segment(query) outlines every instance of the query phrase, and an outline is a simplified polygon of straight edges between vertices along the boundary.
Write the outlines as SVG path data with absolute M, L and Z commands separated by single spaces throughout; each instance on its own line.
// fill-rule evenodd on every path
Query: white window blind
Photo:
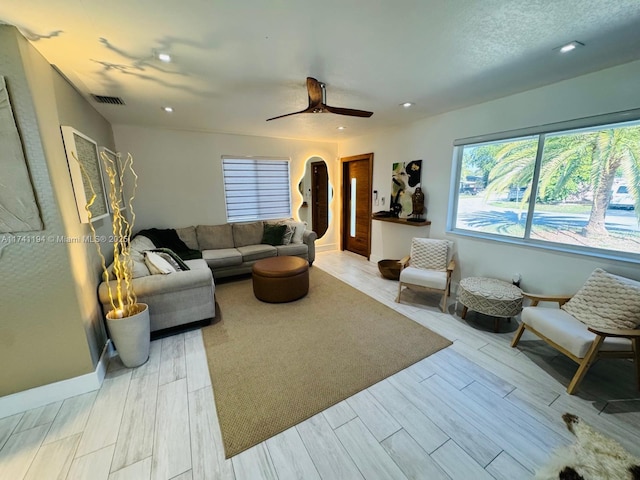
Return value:
M 274 159 L 256 159 L 223 157 L 223 170 L 225 197 L 228 222 L 237 222 L 291 217 L 291 204 L 289 166 L 288 160 Z

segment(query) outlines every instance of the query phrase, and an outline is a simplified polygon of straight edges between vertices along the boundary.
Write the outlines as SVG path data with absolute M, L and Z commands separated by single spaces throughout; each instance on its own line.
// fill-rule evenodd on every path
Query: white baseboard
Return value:
M 81 394 L 96 390 L 100 388 L 105 377 L 109 359 L 113 351 L 113 347 L 109 339 L 104 347 L 98 363 L 94 372 L 65 380 L 49 384 L 8 395 L 0 397 L 0 418 L 6 417 L 18 413 L 45 405 Z
M 335 250 L 339 247 L 334 243 L 329 243 L 331 244 L 327 244 L 319 245 L 317 243 L 315 248 L 316 252 L 319 252 Z
M 378 264 L 376 263 L 379 261 L 384 259 L 376 255 L 371 255 L 370 258 L 370 262 Z

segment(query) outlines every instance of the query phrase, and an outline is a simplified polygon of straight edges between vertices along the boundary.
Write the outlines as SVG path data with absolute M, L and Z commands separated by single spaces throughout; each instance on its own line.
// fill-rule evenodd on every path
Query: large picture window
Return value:
M 227 216 L 227 222 L 237 222 L 274 219 L 291 217 L 291 204 L 289 166 L 289 161 L 282 159 L 264 159 L 223 157 L 223 165 L 224 186 Z
M 598 255 L 613 256 L 640 261 L 640 120 L 595 125 L 597 119 L 592 119 L 595 126 L 566 129 L 540 127 L 540 132 L 483 141 L 456 141 L 455 152 L 457 187 L 450 212 L 449 230 L 454 232 Z

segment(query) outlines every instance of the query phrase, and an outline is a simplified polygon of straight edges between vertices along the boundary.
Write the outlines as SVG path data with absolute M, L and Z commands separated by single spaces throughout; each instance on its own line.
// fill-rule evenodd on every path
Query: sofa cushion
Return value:
M 221 225 L 198 225 L 196 228 L 196 232 L 198 244 L 201 250 L 224 249 L 229 249 L 234 248 L 234 244 L 232 228 L 232 224 L 225 224 Z
M 185 263 L 189 268 L 191 270 L 209 270 L 209 267 L 207 263 L 204 259 L 194 259 L 192 260 L 186 260 Z
M 275 246 L 283 244 L 283 237 L 288 227 L 289 226 L 282 224 L 283 225 L 265 224 L 264 229 L 263 235 L 260 243 Z
M 224 249 L 203 250 L 202 254 L 204 259 L 210 268 L 214 268 L 230 266 L 236 266 L 242 264 L 242 255 L 236 248 L 226 248 Z
M 197 240 L 196 229 L 194 226 L 187 227 L 176 229 L 177 236 L 186 244 L 186 246 L 190 249 L 196 250 L 200 250 L 199 245 Z
M 140 253 L 140 257 L 143 260 L 138 260 L 132 257 L 132 278 L 138 278 L 151 275 L 151 273 L 147 267 L 144 261 L 144 255 Z M 107 269 L 108 277 L 109 280 L 115 280 L 116 278 L 113 272 L 113 263 L 111 263 Z M 104 280 L 104 275 L 101 275 L 101 280 Z
M 598 268 L 593 271 L 581 289 L 561 308 L 585 324 L 597 328 L 633 329 L 640 324 L 640 282 L 618 276 Z
M 251 245 L 237 248 L 242 255 L 243 262 L 255 261 L 260 259 L 265 258 L 273 257 L 277 255 L 276 247 L 269 245 L 261 244 L 256 245 Z
M 234 223 L 232 226 L 234 246 L 237 247 L 243 247 L 243 246 L 260 244 L 262 240 L 264 227 L 262 221 L 255 221 L 257 222 L 243 223 Z
M 305 243 L 297 244 L 289 243 L 291 244 L 276 246 L 278 256 L 300 256 L 304 257 L 308 255 L 308 247 Z
M 148 238 L 142 235 L 137 235 L 131 240 L 130 245 L 131 258 L 139 262 L 144 262 L 143 252 L 148 250 L 152 250 L 156 248 L 155 244 Z

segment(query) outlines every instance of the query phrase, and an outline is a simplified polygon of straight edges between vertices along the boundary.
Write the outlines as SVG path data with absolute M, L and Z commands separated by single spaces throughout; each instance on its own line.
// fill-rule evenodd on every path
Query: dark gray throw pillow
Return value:
M 286 225 L 279 225 L 265 224 L 263 234 L 262 240 L 261 244 L 268 244 L 273 246 L 282 245 L 283 243 L 283 237 L 286 230 Z

